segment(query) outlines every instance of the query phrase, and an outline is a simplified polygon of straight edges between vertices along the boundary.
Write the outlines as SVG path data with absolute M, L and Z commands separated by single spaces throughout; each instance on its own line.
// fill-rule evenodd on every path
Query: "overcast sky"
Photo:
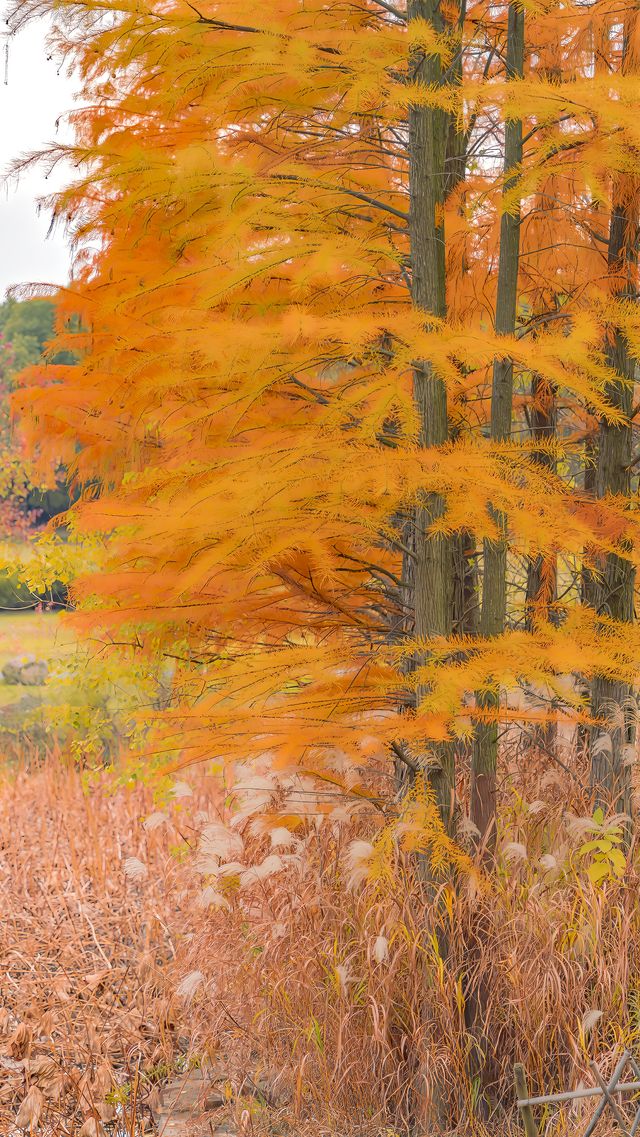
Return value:
M 47 59 L 44 25 L 35 25 L 8 39 L 0 35 L 0 166 L 3 176 L 13 159 L 25 153 L 40 149 L 50 141 L 70 135 L 63 121 L 56 133 L 56 120 L 73 106 L 74 83 L 64 74 L 59 74 L 57 61 Z M 0 192 L 0 301 L 9 286 L 31 282 L 66 283 L 69 275 L 69 256 L 63 232 L 59 229 L 47 238 L 51 212 L 43 209 L 38 216 L 37 199 L 64 183 L 63 170 L 45 181 L 45 170 L 32 171 L 21 177 L 19 184 L 2 185 Z M 5 0 L 0 0 L 1 34 L 4 29 Z M 5 42 L 9 44 L 8 65 L 5 73 Z

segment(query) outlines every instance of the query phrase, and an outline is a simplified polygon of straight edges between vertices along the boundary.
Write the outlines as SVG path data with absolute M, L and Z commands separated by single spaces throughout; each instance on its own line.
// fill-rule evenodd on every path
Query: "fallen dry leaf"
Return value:
M 16 1118 L 16 1125 L 20 1128 L 33 1130 L 37 1127 L 44 1108 L 44 1097 L 42 1091 L 36 1086 L 32 1086 L 23 1100 L 18 1111 Z

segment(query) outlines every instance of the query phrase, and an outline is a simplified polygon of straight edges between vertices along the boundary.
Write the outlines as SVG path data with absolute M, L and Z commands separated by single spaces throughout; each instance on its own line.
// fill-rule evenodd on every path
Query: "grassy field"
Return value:
M 32 655 L 47 662 L 50 666 L 60 661 L 75 650 L 76 640 L 73 634 L 65 624 L 61 612 L 46 612 L 23 611 L 0 613 L 0 670 L 12 658 L 27 655 Z M 21 698 L 27 690 L 36 697 L 45 688 L 26 688 L 5 683 L 0 674 L 0 707 L 10 706 Z

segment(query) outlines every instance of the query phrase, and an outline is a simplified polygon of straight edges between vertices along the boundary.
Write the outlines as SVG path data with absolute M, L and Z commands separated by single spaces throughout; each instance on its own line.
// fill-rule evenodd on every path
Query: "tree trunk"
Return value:
M 585 496 L 592 498 L 596 496 L 596 476 L 598 445 L 597 437 L 591 431 L 585 440 L 584 449 L 584 468 L 583 485 Z M 586 563 L 586 557 L 582 566 L 581 575 L 581 599 L 582 603 L 597 610 L 599 605 L 597 575 L 592 566 Z
M 443 209 L 446 191 L 445 165 L 450 116 L 440 109 L 413 105 L 409 110 L 409 159 L 411 282 L 413 304 L 428 316 L 445 317 L 446 311 L 445 242 Z M 409 543 L 413 554 L 413 565 L 405 564 L 404 577 L 408 607 L 413 611 L 413 635 L 426 642 L 434 636 L 449 635 L 452 629 L 453 557 L 451 537 L 432 534 L 431 529 L 445 511 L 441 495 L 429 494 L 414 512 Z M 441 446 L 447 441 L 449 433 L 446 386 L 427 360 L 416 362 L 414 373 L 414 396 L 420 419 L 420 445 L 426 448 Z M 450 831 L 453 823 L 454 765 L 451 745 L 429 746 L 430 754 L 425 756 L 428 773 L 444 823 Z M 420 52 L 412 55 L 411 68 L 413 80 L 426 86 L 441 84 L 444 80 L 440 58 Z M 409 0 L 408 18 L 428 21 L 439 34 L 445 27 L 438 0 Z M 428 658 L 424 656 L 415 660 L 418 666 Z M 416 696 L 418 703 L 422 694 L 418 689 Z
M 409 222 L 412 302 L 424 314 L 427 326 L 431 317 L 446 317 L 446 281 L 444 203 L 452 177 L 459 177 L 461 157 L 457 144 L 452 143 L 452 115 L 434 107 L 410 106 L 408 114 L 409 188 L 410 195 Z M 453 626 L 454 570 L 454 542 L 450 536 L 434 535 L 431 528 L 443 515 L 446 506 L 440 494 L 425 494 L 405 527 L 404 542 L 410 553 L 405 556 L 402 575 L 406 633 L 428 646 L 416 654 L 410 665 L 415 668 L 429 662 L 428 641 L 436 636 L 450 636 Z M 440 447 L 450 439 L 446 386 L 427 359 L 414 363 L 413 392 L 420 422 L 419 445 L 425 448 Z M 455 767 L 453 746 L 426 741 L 413 756 L 429 778 L 445 828 L 451 833 L 454 825 Z M 448 1127 L 446 1095 L 439 1076 L 431 1077 L 420 1071 L 421 1055 L 416 1055 L 416 1099 L 412 1109 L 414 1128 L 438 1131 Z M 410 58 L 410 72 L 414 82 L 429 87 L 452 82 L 451 75 L 444 77 L 441 58 L 416 50 Z M 446 29 L 439 0 L 408 0 L 407 19 L 427 21 L 439 35 Z M 433 879 L 430 861 L 421 857 L 419 866 L 427 891 L 431 892 Z M 415 693 L 416 707 L 425 692 L 419 688 Z M 441 943 L 441 951 L 446 954 L 446 944 Z
M 525 625 L 528 631 L 532 631 L 538 621 L 557 622 L 553 604 L 557 598 L 557 557 L 538 554 L 529 560 L 527 570 Z M 529 412 L 529 426 L 533 439 L 552 444 L 555 438 L 557 426 L 557 412 L 555 392 L 534 373 L 531 383 L 531 406 Z M 557 725 L 551 721 L 537 726 L 533 732 L 534 742 L 549 754 L 554 754 L 557 740 Z M 555 469 L 556 464 L 553 456 L 546 448 L 533 451 L 532 457 L 539 465 L 551 470 Z
M 596 675 L 592 690 L 592 714 L 599 722 L 592 735 L 591 784 L 597 802 L 613 806 L 616 811 L 631 816 L 631 768 L 627 755 L 635 737 L 635 717 L 631 705 L 633 686 L 631 679 L 623 681 Z M 614 328 L 607 349 L 607 361 L 618 377 L 608 384 L 606 394 L 611 404 L 623 414 L 623 423 L 615 425 L 602 418 L 599 425 L 596 491 L 598 499 L 611 495 L 631 497 L 632 422 L 635 370 L 635 362 L 623 330 Z M 612 282 L 612 295 L 620 301 L 637 302 L 638 228 L 638 182 L 634 174 L 616 174 L 613 189 L 608 251 L 608 269 Z M 600 585 L 598 610 L 617 621 L 632 623 L 634 618 L 634 565 L 623 546 L 620 554 L 607 555 Z M 636 4 L 625 24 L 621 67 L 623 74 L 637 70 L 633 42 L 636 38 L 638 9 Z
M 474 534 L 465 530 L 453 536 L 453 602 L 452 629 L 456 634 L 472 636 L 477 633 L 479 621 L 477 550 Z M 448 123 L 445 165 L 445 197 L 449 197 L 464 181 L 466 176 L 467 156 L 469 138 L 466 130 L 460 130 L 456 118 L 450 115 Z M 462 80 L 462 50 L 460 50 L 455 61 L 451 66 L 452 82 L 459 85 Z M 466 0 L 462 0 L 458 16 L 458 32 L 462 35 L 466 11 Z M 464 262 L 461 271 L 467 271 Z M 465 206 L 460 202 L 461 213 Z
M 598 675 L 594 680 L 592 694 L 592 714 L 601 724 L 594 730 L 591 763 L 591 783 L 597 802 L 614 807 L 619 812 L 631 814 L 631 769 L 627 760 L 628 748 L 634 742 L 634 716 L 631 712 L 632 684 Z M 614 425 L 604 419 L 600 421 L 596 489 L 597 496 L 618 495 L 629 497 L 631 490 L 632 432 L 631 421 L 635 364 L 624 334 L 616 328 L 607 353 L 609 364 L 621 378 L 608 384 L 607 394 L 610 402 L 626 416 L 623 425 Z M 629 298 L 635 291 L 638 228 L 632 205 L 627 201 L 614 201 L 610 228 L 609 255 L 609 270 L 626 278 L 618 296 Z M 603 575 L 598 588 L 598 611 L 619 621 L 632 623 L 634 617 L 634 568 L 631 560 L 622 555 L 610 554 L 606 559 Z
M 498 691 L 478 695 L 478 706 L 487 711 L 492 721 L 478 722 L 474 742 L 471 779 L 471 817 L 486 851 L 490 853 L 495 845 L 495 803 L 498 742 Z M 506 519 L 500 511 L 494 511 L 494 519 L 501 535 L 497 540 L 484 542 L 484 576 L 480 632 L 485 637 L 497 636 L 504 630 L 506 615 L 506 574 L 507 562 Z M 511 335 L 515 332 L 520 238 L 520 209 L 510 213 L 503 213 L 500 231 L 500 245 L 495 327 L 499 335 Z M 508 440 L 511 434 L 513 394 L 513 364 L 511 358 L 495 358 L 493 369 L 491 408 L 491 438 L 496 441 Z M 522 77 L 524 61 L 524 10 L 511 2 L 508 15 L 507 52 L 507 74 L 510 79 Z M 522 158 L 522 124 L 519 119 L 505 123 L 504 192 L 512 190 Z
M 493 721 L 477 721 L 473 742 L 470 796 L 470 813 L 485 858 L 493 855 L 496 836 L 496 779 L 498 744 L 498 691 L 477 693 L 477 705 L 493 717 Z M 469 1077 L 480 1089 L 476 1106 L 478 1113 L 486 1119 L 488 1108 L 485 1093 L 491 1078 L 492 1061 L 490 1040 L 487 1036 L 485 1022 L 489 993 L 483 972 L 484 930 L 481 922 L 472 929 L 468 951 L 469 979 L 465 994 L 465 1021 L 474 1044 L 468 1058 Z M 484 572 L 480 632 L 486 638 L 498 635 L 504 630 L 506 615 L 506 578 L 507 562 L 506 519 L 500 511 L 493 510 L 493 518 L 501 535 L 498 541 L 484 541 Z M 495 327 L 499 335 L 511 335 L 515 332 L 520 240 L 520 210 L 513 213 L 503 213 L 501 220 Z M 510 438 L 512 426 L 513 366 L 511 358 L 495 358 L 493 367 L 490 428 L 492 440 L 500 442 Z M 507 79 L 523 75 L 524 53 L 524 11 L 511 2 L 508 11 L 507 48 Z M 505 123 L 504 165 L 504 194 L 512 189 L 522 157 L 522 122 L 513 121 Z
M 530 559 L 527 570 L 526 611 L 526 627 L 531 630 L 538 612 L 543 619 L 552 619 L 552 606 L 557 594 L 556 581 L 556 562 L 549 563 L 549 559 L 539 555 Z M 529 425 L 532 438 L 543 443 L 553 443 L 556 434 L 557 420 L 555 392 L 534 373 L 531 383 L 531 405 L 529 413 Z M 553 455 L 546 449 L 534 450 L 532 456 L 537 464 L 550 470 L 555 470 L 555 461 Z

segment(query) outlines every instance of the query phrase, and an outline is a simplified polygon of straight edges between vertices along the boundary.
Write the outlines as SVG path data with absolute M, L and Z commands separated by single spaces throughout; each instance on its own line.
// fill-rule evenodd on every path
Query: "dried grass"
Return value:
M 205 877 L 205 900 L 215 882 L 216 910 L 204 912 L 184 955 L 184 967 L 200 973 L 191 1006 L 192 1045 L 203 1048 L 235 1021 L 238 1071 L 255 1064 L 270 1076 L 271 1102 L 280 1106 L 280 1117 L 304 1132 L 370 1134 L 386 1131 L 427 1133 L 439 1129 L 466 1135 L 520 1131 L 513 1085 L 513 1063 L 524 1063 L 533 1093 L 547 1093 L 594 1081 L 587 1065 L 593 1056 L 608 1073 L 624 1045 L 637 1045 L 640 1033 L 640 881 L 633 857 L 623 880 L 592 885 L 576 852 L 586 836 L 572 814 L 589 811 L 586 798 L 551 767 L 541 779 L 541 760 L 530 752 L 523 777 L 512 770 L 502 789 L 499 868 L 488 895 L 443 885 L 436 898 L 428 898 L 410 863 L 396 860 L 392 882 L 349 888 L 350 841 L 368 835 L 341 825 L 309 828 L 278 872 Z M 539 1116 L 544 1134 L 580 1133 L 594 1104 L 585 1103 Z M 245 832 L 244 864 L 263 865 L 272 851 L 267 840 Z M 608 1133 L 606 1117 L 597 1132 Z M 535 758 L 538 776 L 528 773 Z
M 121 1134 L 135 1133 L 150 1117 L 145 1104 L 154 1080 L 171 1070 L 189 1043 L 181 1002 L 173 994 L 176 944 L 188 924 L 188 882 L 182 859 L 169 846 L 189 850 L 173 826 L 163 826 L 149 833 L 140 822 L 154 807 L 149 789 L 139 786 L 113 794 L 106 791 L 106 778 L 86 790 L 80 774 L 52 760 L 39 768 L 5 772 L 0 787 L 0 958 L 3 962 L 0 1001 L 0 1134 L 13 1134 L 20 1126 L 39 1134 L 89 1134 L 103 1121 L 113 1133 L 117 1116 Z M 136 857 L 145 867 L 143 881 L 126 873 L 127 858 Z
M 19 769 L 0 782 L 0 954 L 3 976 L 0 1004 L 0 1134 L 88 1135 L 99 1120 L 107 1132 L 133 1136 L 151 1123 L 148 1106 L 154 1083 L 194 1062 L 215 1067 L 240 1131 L 356 1135 L 432 1131 L 435 1110 L 443 1129 L 462 1134 L 516 1133 L 512 1063 L 524 1062 L 533 1092 L 548 1092 L 589 1081 L 588 1060 L 594 1055 L 609 1073 L 623 1044 L 635 1044 L 640 1033 L 640 913 L 634 857 L 623 881 L 592 886 L 574 854 L 583 836 L 569 814 L 587 808 L 583 799 L 554 775 L 542 780 L 513 775 L 503 786 L 500 866 L 489 896 L 446 888 L 428 900 L 409 863 L 396 860 L 393 880 L 349 887 L 350 842 L 371 835 L 342 824 L 309 827 L 292 841 L 281 831 L 276 842 L 228 826 L 231 817 L 211 778 L 195 777 L 160 811 L 143 784 L 112 793 L 105 777 L 87 789 L 80 774 L 52 760 L 35 770 Z M 589 1114 L 589 1105 L 540 1116 L 544 1135 L 579 1134 Z M 235 870 L 220 874 L 219 860 L 237 861 Z M 475 1107 L 481 1094 L 488 1104 L 483 1117 Z

